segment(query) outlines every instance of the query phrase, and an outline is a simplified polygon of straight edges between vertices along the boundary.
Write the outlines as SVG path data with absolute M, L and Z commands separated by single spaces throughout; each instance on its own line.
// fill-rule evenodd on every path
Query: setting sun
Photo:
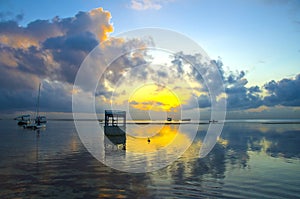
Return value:
M 130 97 L 129 100 L 129 104 L 134 108 L 141 110 L 163 111 L 172 111 L 177 112 L 178 108 L 182 105 L 177 95 L 165 86 L 161 86 L 156 84 L 147 84 L 149 85 L 144 85 L 136 90 Z

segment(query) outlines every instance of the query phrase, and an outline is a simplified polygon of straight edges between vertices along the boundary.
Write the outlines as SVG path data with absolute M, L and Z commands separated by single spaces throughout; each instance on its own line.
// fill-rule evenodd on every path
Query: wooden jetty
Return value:
M 105 122 L 104 129 L 105 135 L 110 136 L 114 136 L 125 135 L 126 129 L 126 111 L 114 110 L 105 110 Z

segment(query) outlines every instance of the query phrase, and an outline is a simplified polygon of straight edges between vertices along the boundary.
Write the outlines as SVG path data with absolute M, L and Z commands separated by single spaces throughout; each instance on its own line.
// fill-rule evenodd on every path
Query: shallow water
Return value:
M 46 129 L 39 132 L 23 129 L 16 125 L 16 121 L 6 120 L 0 120 L 0 198 L 299 198 L 300 192 L 300 124 L 263 124 L 258 121 L 252 122 L 226 123 L 220 138 L 212 151 L 204 158 L 199 158 L 199 150 L 207 129 L 208 125 L 199 125 L 199 129 L 191 147 L 181 156 L 171 164 L 154 172 L 136 174 L 119 171 L 111 168 L 98 161 L 87 150 L 80 140 L 73 122 L 69 121 L 49 121 Z M 134 135 L 143 137 L 138 141 L 134 141 L 130 136 L 126 140 L 126 150 L 122 152 L 125 159 L 134 158 L 129 153 L 141 149 L 142 144 L 146 143 L 143 152 L 153 151 L 158 148 L 163 148 L 169 143 L 162 131 L 161 136 L 151 138 L 151 143 L 147 145 L 145 134 L 158 130 L 152 125 L 145 126 L 143 131 L 137 130 L 135 126 L 127 125 L 127 131 Z M 194 132 L 189 132 L 196 124 L 187 125 L 176 134 L 190 135 Z M 163 130 L 169 134 L 176 133 L 176 126 L 169 125 Z M 189 135 L 180 139 L 184 144 L 185 138 L 188 142 Z M 110 149 L 105 149 L 107 155 Z

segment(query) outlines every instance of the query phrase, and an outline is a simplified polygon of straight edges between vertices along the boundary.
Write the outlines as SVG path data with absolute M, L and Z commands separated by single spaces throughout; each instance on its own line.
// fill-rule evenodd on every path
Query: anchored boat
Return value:
M 23 127 L 25 128 L 34 129 L 34 130 L 36 129 L 45 128 L 46 126 L 46 124 L 47 120 L 45 116 L 41 116 L 39 115 L 39 111 L 40 95 L 40 90 L 41 84 L 40 82 L 39 86 L 37 102 L 36 117 L 34 123 L 25 124 Z
M 14 119 L 18 121 L 18 123 L 16 124 L 21 125 L 26 125 L 31 123 L 30 115 L 22 115 L 17 117 Z

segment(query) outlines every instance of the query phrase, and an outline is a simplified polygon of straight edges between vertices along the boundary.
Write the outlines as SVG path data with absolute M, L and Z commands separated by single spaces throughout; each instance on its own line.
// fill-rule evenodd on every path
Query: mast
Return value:
M 39 107 L 40 95 L 40 91 L 41 83 L 39 83 L 38 97 L 37 102 L 37 106 L 36 111 L 37 109 L 36 115 L 36 119 L 39 115 Z

